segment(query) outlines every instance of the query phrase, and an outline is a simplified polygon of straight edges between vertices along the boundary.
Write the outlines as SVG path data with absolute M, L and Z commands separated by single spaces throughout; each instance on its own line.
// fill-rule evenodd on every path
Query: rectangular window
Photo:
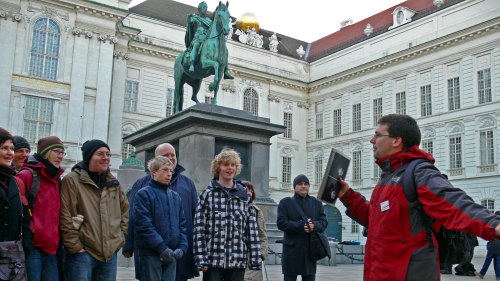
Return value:
M 51 135 L 51 127 L 53 123 L 53 112 L 54 100 L 45 98 L 30 96 L 26 96 L 26 100 L 24 114 L 24 122 L 23 135 L 28 141 L 32 143 L 36 143 L 40 138 L 46 137 Z
M 215 98 L 211 97 L 205 96 L 205 103 L 208 104 L 212 104 L 214 99 Z
M 292 113 L 284 112 L 284 119 L 283 117 L 285 129 L 284 136 L 286 138 L 292 138 Z
M 282 182 L 287 183 L 291 183 L 291 157 L 282 157 L 282 165 L 283 163 L 282 170 Z
M 361 151 L 354 151 L 353 154 L 353 162 L 352 160 L 353 166 L 353 180 L 361 180 Z
M 431 90 L 431 85 L 426 85 L 421 87 L 421 115 L 424 116 L 428 116 L 432 115 L 432 109 Z
M 173 113 L 173 95 L 174 89 L 170 88 L 168 88 L 167 91 L 166 109 L 166 117 L 168 117 L 172 115 Z
M 351 233 L 358 233 L 359 231 L 359 225 L 356 221 L 352 220 L 351 223 Z
M 433 154 L 433 140 L 428 139 L 426 140 L 422 140 L 421 146 L 422 150 L 423 150 L 431 154 Z
M 333 132 L 334 136 L 337 136 L 342 134 L 341 125 L 342 120 L 341 117 L 341 109 L 337 109 L 333 111 Z
M 488 209 L 489 212 L 492 213 L 495 211 L 494 200 L 490 199 L 486 199 L 488 200 L 483 200 L 481 201 L 481 205 Z
M 399 114 L 406 114 L 406 95 L 404 91 L 402 92 L 396 93 L 396 113 Z
M 459 136 L 453 136 L 455 137 L 450 137 L 449 141 L 450 147 L 450 167 L 451 169 L 458 168 L 462 168 L 462 156 L 461 141 L 461 137 Z
M 382 98 L 378 98 L 373 100 L 373 126 L 376 127 L 377 127 L 378 123 L 378 121 L 382 116 Z
M 323 113 L 320 113 L 316 114 L 316 139 L 320 139 L 323 138 Z
M 131 153 L 135 151 L 135 147 L 130 144 L 123 144 L 122 147 L 122 161 L 130 157 Z
M 460 108 L 460 94 L 459 79 L 457 76 L 456 78 L 448 79 L 448 95 L 449 111 L 461 109 Z
M 480 134 L 480 161 L 481 165 L 489 165 L 494 164 L 495 160 L 494 154 L 494 150 L 493 131 L 491 130 L 487 130 L 485 131 L 481 131 Z
M 360 103 L 353 105 L 353 131 L 357 131 L 361 130 L 361 103 Z
M 491 82 L 491 73 L 489 68 L 479 71 L 478 72 L 478 92 L 479 104 L 487 103 L 492 101 Z
M 124 105 L 124 111 L 135 112 L 137 112 L 138 94 L 138 88 L 139 82 L 138 82 L 127 80 L 126 83 L 126 89 Z
M 318 158 L 316 159 L 315 160 L 315 184 L 320 184 L 322 179 L 323 173 L 322 175 L 323 169 L 322 164 L 323 160 L 319 158 Z

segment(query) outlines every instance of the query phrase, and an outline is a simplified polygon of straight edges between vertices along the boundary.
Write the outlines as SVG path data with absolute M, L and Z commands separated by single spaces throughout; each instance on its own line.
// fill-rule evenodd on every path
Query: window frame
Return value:
M 421 116 L 423 117 L 432 115 L 432 88 L 431 84 L 427 84 L 420 87 L 420 92 L 421 112 Z
M 249 112 L 255 116 L 258 116 L 259 108 L 259 96 L 257 92 L 254 88 L 250 87 L 246 89 L 245 88 L 243 95 L 243 110 Z
M 353 132 L 360 131 L 361 129 L 361 103 L 356 103 L 358 104 L 354 104 L 352 108 L 352 128 Z
M 57 80 L 59 65 L 60 67 L 60 57 L 62 46 L 61 42 L 63 39 L 60 24 L 54 19 L 50 17 L 40 17 L 35 20 L 32 26 L 31 40 L 31 44 L 28 56 L 29 56 L 28 75 L 44 79 L 53 80 Z M 44 29 L 40 28 L 37 28 L 38 23 L 42 21 L 46 21 Z
M 131 80 L 127 79 L 126 82 L 124 101 L 124 106 L 123 110 L 126 112 L 138 113 L 139 103 L 139 81 Z M 131 85 L 135 85 L 136 90 L 131 87 L 129 89 L 129 84 Z M 133 95 L 135 91 L 135 98 L 131 96 Z M 132 108 L 130 107 L 135 107 L 136 108 Z M 136 110 L 131 110 L 134 109 Z

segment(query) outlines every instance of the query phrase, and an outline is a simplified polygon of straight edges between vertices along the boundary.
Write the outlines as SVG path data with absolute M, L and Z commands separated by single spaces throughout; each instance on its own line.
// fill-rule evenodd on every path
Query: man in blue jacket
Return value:
M 177 262 L 176 277 L 176 281 L 185 281 L 200 275 L 198 270 L 195 266 L 193 254 L 193 221 L 196 208 L 198 204 L 198 199 L 194 182 L 186 176 L 181 174 L 185 169 L 177 163 L 176 155 L 174 147 L 168 143 L 163 143 L 158 145 L 155 151 L 155 156 L 164 156 L 170 159 L 174 166 L 174 172 L 170 184 L 172 190 L 178 193 L 182 200 L 182 206 L 185 216 L 188 241 L 188 252 Z M 139 272 L 140 266 L 140 261 L 135 248 L 134 233 L 134 224 L 133 207 L 136 193 L 142 188 L 148 186 L 151 179 L 148 170 L 148 174 L 135 182 L 130 193 L 129 200 L 131 208 L 130 213 L 128 233 L 126 237 L 126 242 L 123 248 L 123 254 L 126 258 L 134 255 L 134 259 L 136 272 L 136 279 L 140 280 Z

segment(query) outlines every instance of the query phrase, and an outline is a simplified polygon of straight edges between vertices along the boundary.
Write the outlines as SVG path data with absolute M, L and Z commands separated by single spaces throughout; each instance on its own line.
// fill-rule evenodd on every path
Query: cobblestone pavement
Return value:
M 340 264 L 336 266 L 318 266 L 316 278 L 317 281 L 335 280 L 350 281 L 361 281 L 363 278 L 363 264 Z M 266 265 L 268 280 L 273 281 L 279 281 L 284 279 L 281 273 L 281 265 Z M 129 281 L 134 281 L 134 267 L 119 267 L 118 274 L 118 280 Z M 471 277 L 451 275 L 441 275 L 441 281 L 469 281 L 480 280 L 478 277 Z M 479 257 L 474 257 L 473 262 L 476 270 L 480 270 L 484 261 L 484 257 L 477 256 Z M 493 265 L 490 265 L 488 272 L 483 280 L 495 280 Z M 201 276 L 192 281 L 202 281 Z

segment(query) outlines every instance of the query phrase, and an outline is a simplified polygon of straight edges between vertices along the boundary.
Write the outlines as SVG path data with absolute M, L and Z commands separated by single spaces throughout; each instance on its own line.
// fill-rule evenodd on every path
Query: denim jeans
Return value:
M 71 254 L 66 255 L 66 270 L 65 279 L 73 281 L 116 281 L 117 271 L 117 253 L 114 254 L 110 261 L 106 262 L 99 261 L 86 252 Z
M 482 269 L 480 270 L 480 274 L 484 276 L 486 273 L 489 267 L 492 260 L 494 260 L 494 265 L 495 275 L 498 279 L 500 276 L 500 255 L 491 254 L 488 250 Z
M 53 255 L 42 252 L 39 248 L 35 247 L 30 251 L 30 255 L 26 257 L 26 266 L 27 276 L 29 281 L 59 281 L 59 275 L 57 263 L 57 259 L 56 255 Z
M 212 268 L 208 268 L 208 270 L 207 271 L 203 273 L 203 281 L 243 281 L 244 277 L 245 269 L 226 269 Z
M 171 281 L 175 280 L 176 274 L 176 260 L 170 263 L 162 262 L 158 256 L 140 256 L 140 267 L 141 265 L 140 278 L 142 280 Z
M 302 281 L 315 281 L 315 275 L 301 275 L 302 277 Z M 298 275 L 284 275 L 284 281 L 296 281 Z

